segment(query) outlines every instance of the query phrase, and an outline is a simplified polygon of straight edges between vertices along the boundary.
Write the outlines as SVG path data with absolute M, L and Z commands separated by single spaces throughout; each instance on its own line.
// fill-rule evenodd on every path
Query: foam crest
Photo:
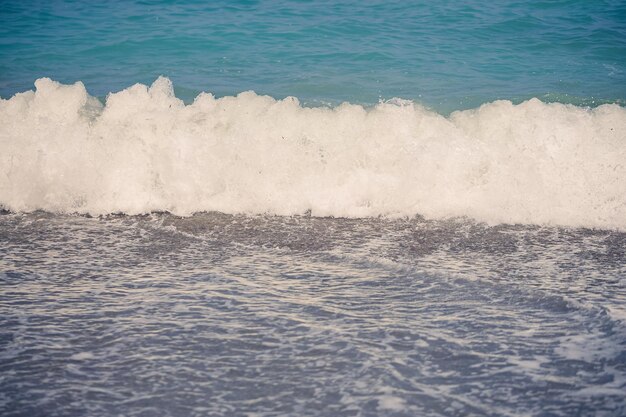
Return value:
M 0 101 L 0 205 L 15 212 L 39 210 L 100 214 L 123 212 L 131 215 L 161 210 L 183 215 L 212 210 L 230 213 L 310 214 L 320 216 L 412 216 L 417 214 L 432 218 L 466 216 L 491 223 L 505 222 L 626 229 L 626 108 L 609 104 L 592 109 L 530 100 L 515 106 L 509 101 L 498 101 L 445 117 L 411 102 L 395 100 L 369 108 L 347 103 L 333 108 L 303 108 L 294 97 L 279 100 L 249 92 L 219 99 L 203 92 L 188 106 L 174 96 L 171 81 L 161 76 L 150 87 L 138 84 L 108 96 L 104 105 L 88 94 L 83 84 L 63 85 L 46 78 L 36 81 L 34 90 Z

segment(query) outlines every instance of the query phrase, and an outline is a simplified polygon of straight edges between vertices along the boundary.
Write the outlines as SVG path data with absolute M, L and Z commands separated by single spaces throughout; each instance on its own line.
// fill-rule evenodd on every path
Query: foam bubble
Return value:
M 104 105 L 87 93 L 83 84 L 63 85 L 46 78 L 37 80 L 34 90 L 0 101 L 0 204 L 9 210 L 67 212 L 98 214 L 123 212 L 129 215 L 163 210 L 182 215 L 213 210 L 229 213 L 311 214 L 321 216 L 412 216 L 417 214 L 432 218 L 466 216 L 491 223 L 522 223 L 626 229 L 626 109 L 616 105 L 603 105 L 594 109 L 530 100 L 516 106 L 508 101 L 498 101 L 444 117 L 417 104 L 401 100 L 383 102 L 372 108 L 346 103 L 334 108 L 306 108 L 293 97 L 279 100 L 249 92 L 218 99 L 203 92 L 188 106 L 174 96 L 171 81 L 161 76 L 150 87 L 138 84 L 108 96 Z

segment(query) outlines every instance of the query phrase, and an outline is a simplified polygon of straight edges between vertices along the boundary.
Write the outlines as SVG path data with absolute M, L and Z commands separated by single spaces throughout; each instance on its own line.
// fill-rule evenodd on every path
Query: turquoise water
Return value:
M 280 98 L 292 95 L 309 104 L 348 102 L 369 104 L 395 97 L 415 100 L 442 112 L 471 107 L 498 99 L 524 100 L 532 98 L 593 106 L 605 102 L 623 102 L 626 96 L 626 3 L 622 1 L 469 1 L 320 1 L 314 2 L 292 1 L 120 1 L 98 2 L 54 1 L 2 2 L 0 17 L 0 96 L 4 98 L 32 88 L 35 79 L 45 76 L 67 84 L 82 80 L 91 94 L 101 97 L 139 82 L 149 84 L 162 74 L 173 81 L 178 96 L 189 102 L 199 91 L 208 91 L 220 97 L 250 90 Z

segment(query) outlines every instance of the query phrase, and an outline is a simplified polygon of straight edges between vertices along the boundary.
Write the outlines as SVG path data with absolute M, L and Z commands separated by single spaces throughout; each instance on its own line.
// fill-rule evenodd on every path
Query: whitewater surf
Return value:
M 613 103 L 590 108 L 531 100 L 516 104 L 506 101 L 496 101 L 471 110 L 457 111 L 446 117 L 413 102 L 395 99 L 369 107 L 347 103 L 334 107 L 305 107 L 292 97 L 280 100 L 250 92 L 219 98 L 203 92 L 188 106 L 174 95 L 171 81 L 162 77 L 149 86 L 138 84 L 107 96 L 104 104 L 88 94 L 83 84 L 63 85 L 46 78 L 36 81 L 36 89 L 0 101 L 0 206 L 15 212 L 45 211 L 99 215 L 111 213 L 141 214 L 162 210 L 184 216 L 207 211 L 230 213 L 356 217 L 409 217 L 419 215 L 433 220 L 465 216 L 491 224 L 514 223 L 626 229 L 626 109 Z

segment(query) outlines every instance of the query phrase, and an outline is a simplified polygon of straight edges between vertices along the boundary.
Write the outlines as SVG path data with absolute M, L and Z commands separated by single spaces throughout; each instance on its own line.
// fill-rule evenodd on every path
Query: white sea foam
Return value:
M 36 89 L 0 102 L 0 205 L 14 211 L 38 210 L 100 214 L 116 212 L 135 214 L 162 210 L 182 215 L 213 210 L 229 213 L 311 214 L 321 216 L 410 216 L 418 214 L 431 218 L 466 216 L 491 223 L 512 222 L 626 229 L 626 109 L 614 104 L 589 109 L 559 104 L 547 104 L 535 99 L 516 105 L 506 101 L 498 101 L 445 117 L 411 102 L 396 100 L 368 108 L 346 103 L 334 108 L 303 108 L 295 97 L 279 100 L 249 92 L 218 99 L 203 92 L 188 106 L 174 96 L 171 81 L 160 77 L 149 87 L 139 84 L 108 96 L 105 105 L 89 95 L 81 82 L 66 86 L 45 78 L 35 81 Z

